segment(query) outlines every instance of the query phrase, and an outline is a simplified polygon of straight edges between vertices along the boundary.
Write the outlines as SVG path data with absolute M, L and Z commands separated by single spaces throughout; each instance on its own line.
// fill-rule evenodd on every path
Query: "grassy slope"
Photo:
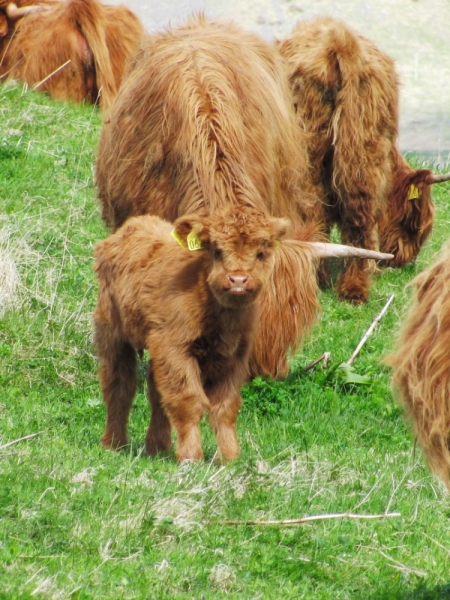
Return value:
M 150 460 L 141 453 L 149 413 L 142 385 L 132 410 L 130 432 L 134 445 L 130 453 L 106 453 L 99 444 L 105 418 L 98 384 L 90 318 L 97 294 L 92 267 L 92 246 L 106 234 L 94 195 L 92 166 L 101 122 L 95 108 L 55 104 L 42 95 L 22 94 L 21 87 L 0 88 L 0 107 L 3 126 L 0 148 L 0 380 L 0 558 L 0 598 L 309 598 L 444 598 L 450 593 L 447 587 L 450 546 L 448 497 L 426 469 L 389 391 L 389 372 L 378 360 L 389 351 L 409 297 L 404 284 L 433 260 L 450 231 L 449 186 L 436 189 L 437 225 L 417 264 L 400 271 L 385 270 L 377 279 L 369 305 L 357 308 L 338 302 L 332 290 L 321 295 L 323 313 L 312 337 L 294 360 L 291 381 L 272 384 L 260 380 L 246 386 L 239 427 L 243 458 L 227 467 L 214 465 L 215 442 L 206 424 L 203 430 L 207 460 L 203 464 L 178 466 L 172 458 Z M 327 349 L 335 365 L 347 359 L 391 292 L 397 294 L 393 305 L 354 363 L 359 373 L 371 376 L 370 386 L 345 387 L 320 369 L 302 376 L 300 368 Z M 399 510 L 401 517 L 377 521 L 327 520 L 291 528 L 230 526 L 217 523 L 224 519 L 279 519 L 349 511 L 368 514 Z M 8 442 L 39 431 L 39 436 L 7 446 Z

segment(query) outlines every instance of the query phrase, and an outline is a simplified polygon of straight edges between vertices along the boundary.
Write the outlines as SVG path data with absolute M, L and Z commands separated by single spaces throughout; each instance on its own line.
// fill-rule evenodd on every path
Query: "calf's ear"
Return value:
M 176 239 L 180 240 L 183 246 L 192 250 L 200 249 L 206 245 L 209 241 L 209 222 L 207 218 L 196 215 L 186 215 L 176 220 L 174 224 L 174 231 Z
M 290 220 L 286 218 L 273 218 L 271 221 L 271 233 L 274 239 L 278 241 L 284 239 L 288 235 L 292 233 L 292 224 Z

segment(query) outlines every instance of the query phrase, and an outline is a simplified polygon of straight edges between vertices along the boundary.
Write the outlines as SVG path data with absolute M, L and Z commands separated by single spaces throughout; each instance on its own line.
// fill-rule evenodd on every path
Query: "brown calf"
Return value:
M 151 456 L 171 446 L 171 427 L 177 432 L 177 460 L 197 460 L 203 457 L 199 427 L 203 415 L 206 411 L 217 439 L 219 455 L 223 460 L 232 460 L 240 454 L 235 427 L 241 401 L 240 388 L 248 376 L 248 360 L 258 313 L 258 302 L 262 289 L 268 285 L 279 240 L 285 235 L 288 221 L 265 216 L 253 209 L 236 207 L 211 217 L 190 215 L 178 219 L 174 226 L 157 217 L 148 215 L 129 219 L 118 231 L 96 246 L 96 270 L 99 281 L 99 298 L 94 315 L 95 337 L 100 363 L 100 377 L 107 414 L 106 430 L 101 441 L 106 448 L 120 448 L 128 443 L 127 422 L 136 387 L 136 351 L 148 349 L 150 357 L 148 380 L 149 399 L 152 413 L 146 440 L 146 450 Z
M 171 221 L 184 214 L 193 212 L 204 215 L 213 214 L 225 207 L 249 206 L 276 217 L 286 216 L 299 225 L 315 198 L 306 153 L 306 144 L 298 143 L 298 133 L 283 62 L 271 46 L 258 37 L 230 23 L 212 22 L 198 15 L 185 26 L 149 36 L 142 51 L 132 64 L 102 130 L 99 144 L 96 175 L 103 218 L 114 230 L 132 215 L 154 214 Z M 315 320 L 318 303 L 314 269 L 308 257 L 301 263 L 290 260 L 287 249 L 273 274 L 272 283 L 263 291 L 261 317 L 253 351 L 252 372 L 278 377 L 287 374 L 287 351 L 296 349 Z M 312 230 L 298 233 L 305 240 L 313 234 Z
M 322 186 L 326 201 L 316 203 L 316 219 L 324 224 L 328 235 L 333 224 L 338 224 L 343 243 L 394 254 L 396 259 L 388 265 L 399 266 L 414 260 L 431 230 L 433 219 L 430 185 L 438 180 L 450 179 L 450 175 L 436 179 L 430 171 L 411 169 L 397 148 L 398 124 L 398 82 L 393 61 L 370 41 L 331 17 L 321 17 L 299 23 L 290 36 L 276 45 L 286 64 L 299 124 L 299 142 L 303 147 L 307 130 L 308 151 L 316 184 Z M 374 263 L 366 260 L 348 260 L 338 279 L 337 287 L 340 297 L 358 303 L 368 299 Z
M 412 282 L 416 289 L 417 299 L 409 311 L 397 341 L 395 353 L 385 361 L 393 367 L 392 389 L 398 395 L 407 417 L 413 424 L 414 430 L 431 470 L 442 478 L 446 486 L 450 489 L 450 362 L 449 358 L 450 340 L 450 247 L 448 244 L 441 257 L 437 262 L 415 278 Z
M 95 0 L 71 0 L 56 2 L 52 0 L 41 0 L 37 2 L 22 0 L 16 10 L 11 10 L 13 4 L 9 4 L 6 13 L 12 15 L 7 33 L 0 43 L 0 79 L 10 78 L 23 81 L 39 91 L 47 91 L 54 99 L 63 100 L 99 102 L 102 108 L 109 108 L 119 88 L 127 59 L 137 50 L 144 35 L 144 29 L 137 16 L 124 6 L 106 6 Z

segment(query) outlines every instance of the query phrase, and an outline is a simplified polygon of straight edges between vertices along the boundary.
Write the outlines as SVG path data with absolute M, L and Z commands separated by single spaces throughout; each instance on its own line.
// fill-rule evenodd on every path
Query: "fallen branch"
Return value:
M 353 353 L 349 360 L 343 364 L 347 365 L 351 365 L 354 360 L 369 337 L 374 329 L 376 325 L 381 319 L 384 315 L 395 296 L 396 295 L 392 294 L 381 311 L 374 319 L 372 323 L 366 332 Z
M 370 520 L 371 519 L 382 519 L 402 516 L 400 513 L 395 512 L 393 513 L 387 513 L 375 515 L 361 515 L 350 513 L 342 513 L 308 516 L 296 519 L 280 520 L 225 520 L 214 522 L 209 522 L 209 524 L 241 525 L 262 525 L 266 526 L 275 525 L 295 525 L 313 521 L 335 519 L 341 518 L 360 519 Z
M 8 447 L 16 444 L 22 441 L 33 438 L 43 433 L 43 431 L 40 431 L 23 437 L 7 443 L 1 446 L 0 445 L 0 450 L 2 450 Z
M 323 368 L 326 369 L 328 365 L 331 356 L 330 352 L 324 352 L 321 356 L 316 359 L 309 364 L 304 369 L 305 372 L 311 369 L 323 360 L 324 361 Z

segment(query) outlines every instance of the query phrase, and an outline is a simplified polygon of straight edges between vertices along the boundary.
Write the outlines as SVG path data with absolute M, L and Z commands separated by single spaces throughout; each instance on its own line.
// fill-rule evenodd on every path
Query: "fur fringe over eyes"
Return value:
M 392 390 L 398 396 L 407 418 L 412 424 L 416 436 L 432 471 L 440 477 L 450 490 L 450 244 L 447 245 L 440 259 L 433 265 L 414 279 L 412 283 L 416 291 L 416 298 L 407 315 L 396 344 L 396 351 L 385 360 L 393 369 Z

